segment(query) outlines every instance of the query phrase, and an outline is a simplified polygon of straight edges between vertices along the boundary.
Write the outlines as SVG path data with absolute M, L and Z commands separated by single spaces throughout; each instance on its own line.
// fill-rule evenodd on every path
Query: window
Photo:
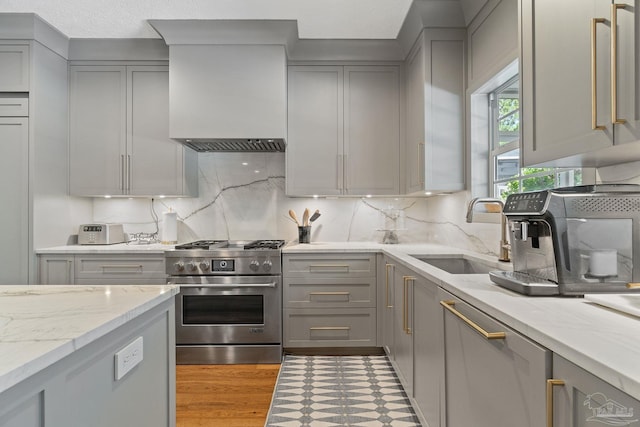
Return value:
M 520 122 L 519 87 L 519 77 L 515 76 L 494 91 L 489 94 L 490 114 L 490 136 L 491 182 L 494 197 L 498 197 L 504 200 L 509 194 L 577 185 L 582 184 L 582 170 L 569 168 L 520 168 Z

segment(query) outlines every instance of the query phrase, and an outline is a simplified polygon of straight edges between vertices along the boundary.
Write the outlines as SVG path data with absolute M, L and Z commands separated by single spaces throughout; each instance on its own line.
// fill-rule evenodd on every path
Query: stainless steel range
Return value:
M 169 284 L 180 284 L 180 293 L 176 297 L 176 360 L 180 364 L 281 363 L 282 354 L 282 301 L 281 248 L 284 244 L 284 240 L 228 241 L 201 240 L 192 243 L 176 246 L 174 250 L 165 251 L 166 270 Z

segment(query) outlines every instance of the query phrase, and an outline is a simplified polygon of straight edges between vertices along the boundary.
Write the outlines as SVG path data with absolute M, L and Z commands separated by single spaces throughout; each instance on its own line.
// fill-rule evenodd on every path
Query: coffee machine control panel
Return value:
M 504 214 L 533 214 L 542 213 L 549 193 L 548 191 L 541 191 L 539 192 L 523 193 L 508 195 L 504 208 Z

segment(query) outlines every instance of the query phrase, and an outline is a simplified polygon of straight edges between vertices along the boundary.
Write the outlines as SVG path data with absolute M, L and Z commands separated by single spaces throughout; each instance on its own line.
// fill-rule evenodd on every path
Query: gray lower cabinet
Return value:
M 548 427 L 584 427 L 598 425 L 606 425 L 617 426 L 632 425 L 638 422 L 638 414 L 633 412 L 640 408 L 640 402 L 581 368 L 554 353 L 553 358 L 553 378 L 549 380 L 547 390 L 552 403 L 550 410 L 553 414 L 553 423 Z
M 396 265 L 394 269 L 393 280 L 393 299 L 394 303 L 393 312 L 393 364 L 406 392 L 409 396 L 413 396 L 413 377 L 414 373 L 413 356 L 413 349 L 414 343 L 413 330 L 414 326 L 413 317 L 413 290 L 416 278 L 413 272 L 400 265 Z
M 101 284 L 166 284 L 166 276 L 164 259 L 163 255 L 149 254 L 127 254 L 105 255 L 38 255 L 39 273 L 39 284 L 82 284 L 86 285 Z
M 139 426 L 172 427 L 176 426 L 175 399 L 175 355 L 174 308 L 172 299 L 100 338 L 0 394 L 0 427 L 79 426 L 108 427 L 119 426 L 128 427 Z M 142 361 L 118 380 L 115 375 L 114 360 L 116 352 L 142 337 Z
M 546 381 L 551 372 L 551 352 L 509 328 L 444 290 L 439 289 L 438 298 L 443 306 L 446 396 L 446 426 L 451 427 L 490 427 L 501 426 L 542 427 L 546 425 Z
M 285 254 L 283 258 L 283 298 L 284 302 L 283 325 L 284 347 L 373 347 L 377 345 L 376 312 L 376 254 L 350 254 Z
M 444 413 L 444 397 L 445 393 L 444 374 L 443 323 L 438 297 L 438 285 L 417 275 L 412 287 L 413 295 L 413 363 L 414 367 L 413 378 L 413 397 L 416 410 L 429 427 L 445 426 Z

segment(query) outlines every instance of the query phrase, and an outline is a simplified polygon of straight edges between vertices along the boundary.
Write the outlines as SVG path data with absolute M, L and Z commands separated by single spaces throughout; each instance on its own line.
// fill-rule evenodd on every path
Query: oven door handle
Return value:
M 275 282 L 271 282 L 269 283 L 248 283 L 216 284 L 210 283 L 188 284 L 174 283 L 182 288 L 232 288 L 275 288 L 278 284 Z

